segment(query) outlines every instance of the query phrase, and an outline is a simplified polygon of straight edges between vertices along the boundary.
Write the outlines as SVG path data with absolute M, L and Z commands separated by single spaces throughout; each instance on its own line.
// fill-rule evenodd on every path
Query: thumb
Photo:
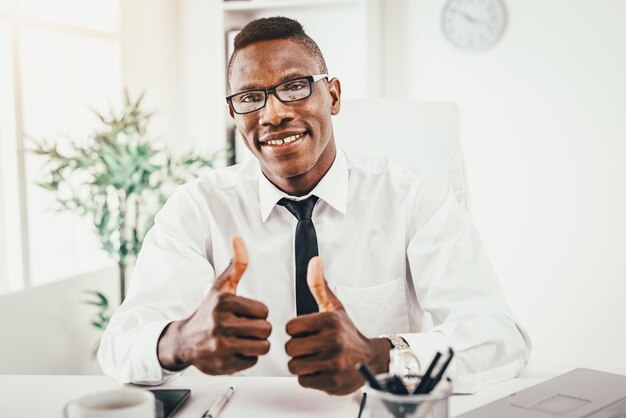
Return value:
M 344 310 L 343 306 L 340 301 L 332 292 L 329 288 L 323 274 L 323 268 L 321 258 L 318 255 L 309 261 L 307 272 L 307 283 L 310 290 L 318 305 L 320 312 L 328 312 L 340 310 Z
M 248 262 L 248 253 L 244 242 L 242 238 L 238 236 L 232 236 L 231 242 L 233 257 L 227 269 L 218 277 L 214 283 L 213 288 L 223 292 L 235 294 L 239 282 L 247 268 Z

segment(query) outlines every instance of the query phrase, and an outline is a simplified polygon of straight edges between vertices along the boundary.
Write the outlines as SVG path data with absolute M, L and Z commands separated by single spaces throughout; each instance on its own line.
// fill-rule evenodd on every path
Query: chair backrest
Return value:
M 467 208 L 467 194 L 462 151 L 459 136 L 460 115 L 457 106 L 452 103 L 438 102 L 425 102 L 395 99 L 378 99 L 374 100 L 343 100 L 340 113 L 332 119 L 336 143 L 347 150 L 361 154 L 383 156 L 415 170 L 425 170 L 447 182 L 463 207 Z

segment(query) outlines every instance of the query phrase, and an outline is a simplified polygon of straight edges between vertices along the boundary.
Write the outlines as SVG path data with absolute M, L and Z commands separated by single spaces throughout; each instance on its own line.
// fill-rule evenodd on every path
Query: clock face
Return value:
M 500 37 L 503 31 L 506 19 L 505 10 L 501 0 L 448 0 L 442 14 L 442 31 L 448 40 L 457 47 L 470 50 L 481 50 L 492 46 Z

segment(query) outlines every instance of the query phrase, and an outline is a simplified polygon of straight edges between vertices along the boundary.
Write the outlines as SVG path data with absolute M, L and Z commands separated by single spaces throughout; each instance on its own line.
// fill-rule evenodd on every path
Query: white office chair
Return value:
M 440 102 L 423 102 L 395 99 L 380 99 L 376 100 L 343 100 L 340 113 L 332 119 L 336 143 L 347 150 L 361 154 L 383 156 L 416 170 L 424 170 L 439 177 L 448 183 L 457 199 L 464 208 L 468 208 L 468 200 L 462 152 L 459 136 L 460 114 L 455 104 Z

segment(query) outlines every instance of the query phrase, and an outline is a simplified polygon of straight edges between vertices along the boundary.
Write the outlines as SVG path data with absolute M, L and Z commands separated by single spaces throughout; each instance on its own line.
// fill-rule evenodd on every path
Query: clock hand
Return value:
M 462 17 L 467 21 L 473 24 L 483 25 L 487 23 L 487 21 L 482 19 L 479 19 L 465 12 L 461 12 Z

